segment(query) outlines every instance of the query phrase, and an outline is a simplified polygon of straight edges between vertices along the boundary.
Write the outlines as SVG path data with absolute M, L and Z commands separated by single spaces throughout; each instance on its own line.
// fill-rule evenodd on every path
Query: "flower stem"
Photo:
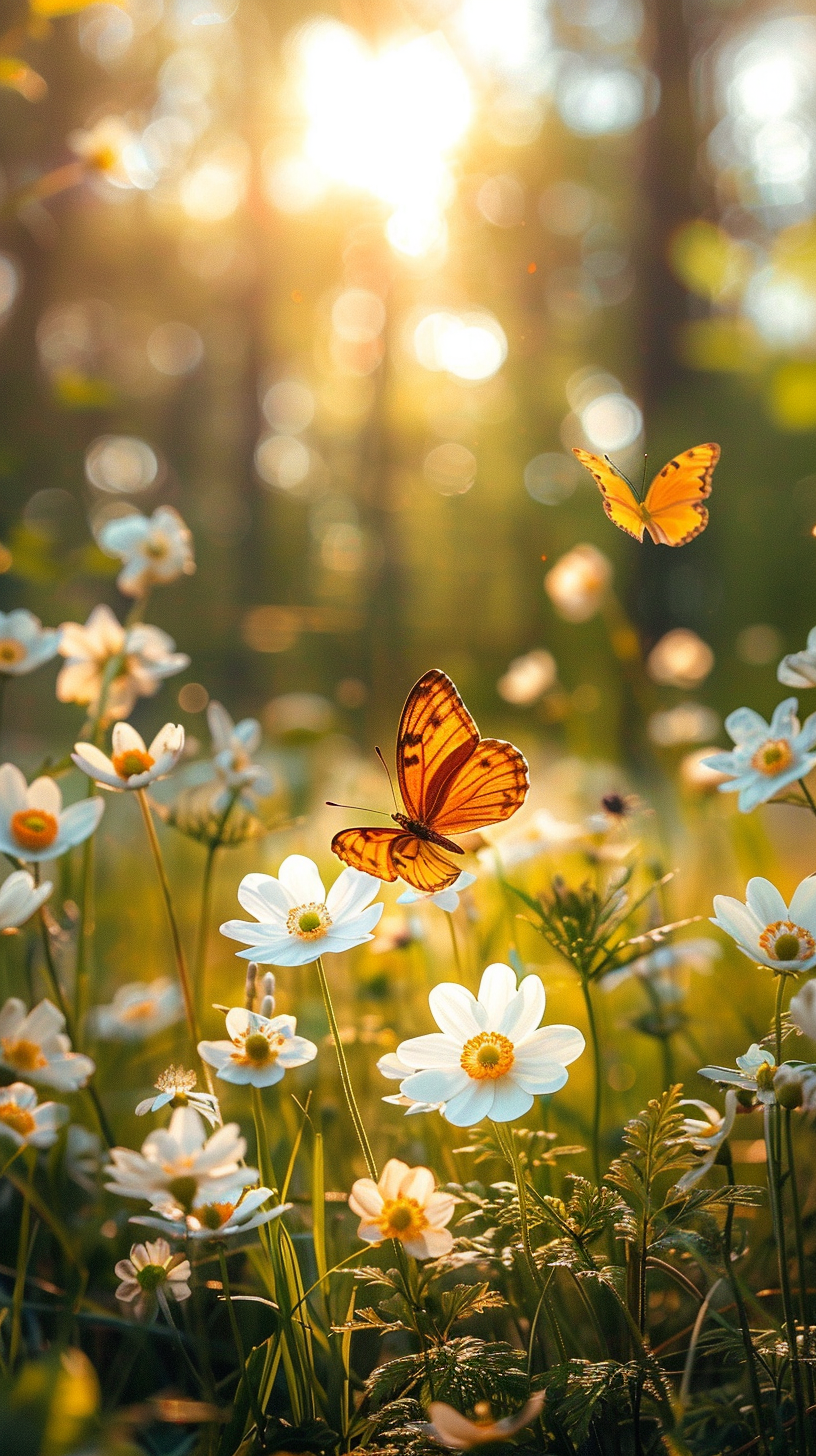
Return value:
M 178 976 L 184 1002 L 189 1032 L 194 1050 L 199 1056 L 209 1091 L 215 1096 L 211 1072 L 198 1053 L 200 1037 L 192 988 L 179 930 L 173 906 L 171 892 L 147 795 L 144 789 L 139 788 L 136 792 L 157 871 L 172 938 Z
M 768 1438 L 766 1434 L 755 1354 L 746 1310 L 738 1278 L 733 1264 L 732 1247 L 732 1236 L 734 1213 L 734 1203 L 728 1203 L 723 1234 L 723 1252 L 726 1274 L 730 1283 L 738 1316 L 751 1392 L 751 1396 L 760 1444 L 765 1456 L 769 1456 Z M 729 1143 L 726 1139 L 721 1151 L 725 1163 L 729 1187 L 733 1187 L 735 1183 L 733 1160 Z
M 816 803 L 808 788 L 804 779 L 800 779 L 799 784 L 810 808 L 813 814 L 816 815 Z
M 356 1102 L 331 996 L 330 990 L 321 956 L 315 962 L 327 1017 L 334 1042 L 341 1080 L 350 1116 L 355 1129 L 366 1164 L 368 1173 L 374 1182 L 378 1182 L 378 1171 L 359 1110 Z
M 44 958 L 50 984 L 57 1004 L 64 1018 L 66 1030 L 73 1048 L 76 1044 L 75 1031 L 70 1011 L 60 984 L 54 960 L 46 909 L 42 906 L 39 913 L 42 935 Z M 103 1137 L 109 1147 L 114 1147 L 115 1140 L 92 1076 L 87 1083 L 86 1089 L 93 1103 Z M 35 866 L 35 879 L 39 882 L 38 866 Z
M 790 1192 L 798 1275 L 799 1315 L 803 1333 L 803 1346 L 806 1357 L 810 1355 L 810 1333 L 807 1291 L 807 1272 L 799 1193 L 797 1181 L 792 1126 L 792 1110 L 784 1109 L 784 1124 L 788 1183 Z M 805 1377 L 808 1389 L 808 1404 L 814 1404 L 814 1380 L 810 1359 L 805 1360 Z
M 597 1026 L 588 978 L 581 976 L 581 987 L 585 1003 L 593 1057 L 594 1084 L 593 1093 L 592 1154 L 593 1175 L 596 1185 L 600 1186 L 601 1178 L 600 1145 L 602 1103 L 602 1058 Z
M 259 1087 L 252 1085 L 252 1101 L 258 1163 L 262 1185 L 270 1188 L 277 1197 L 277 1184 L 271 1158 L 262 1093 Z
M 797 1451 L 803 1453 L 811 1449 L 806 1437 L 805 1406 L 797 1339 L 797 1331 L 791 1295 L 781 1181 L 781 1170 L 778 1149 L 780 1144 L 778 1121 L 780 1110 L 779 1106 L 769 1107 L 764 1108 L 767 1159 L 767 1171 L 777 1253 L 781 1295 L 794 1398 Z
M 20 1350 L 22 1315 L 27 1267 L 30 1253 L 30 1205 L 27 1186 L 23 1188 L 22 1193 L 23 1200 L 18 1235 L 18 1246 L 15 1279 L 12 1298 L 12 1316 L 9 1349 L 9 1368 L 14 1371 Z M 33 1174 L 33 1163 L 29 1159 L 28 1187 L 31 1183 Z
M 212 883 L 216 852 L 219 845 L 211 842 L 207 848 L 207 854 L 202 878 L 200 911 L 193 972 L 194 993 L 198 1004 L 202 995 L 209 939 L 209 926 L 211 913 L 212 891 Z
M 778 976 L 774 1014 L 775 1055 L 777 1068 L 782 1062 L 783 1031 L 782 1026 L 782 1006 L 787 977 L 782 971 Z
M 219 1242 L 218 1249 L 222 1286 L 239 1363 L 256 1426 L 258 1438 L 263 1439 L 264 1419 L 258 1400 L 258 1394 L 250 1382 L 242 1336 L 232 1301 L 226 1256 L 223 1245 Z
M 512 1168 L 518 1197 L 520 1230 L 523 1250 L 533 1284 L 537 1291 L 541 1292 L 541 1283 L 533 1252 L 530 1236 L 526 1181 L 519 1157 L 512 1126 L 506 1127 L 494 1122 L 493 1126 L 500 1145 L 504 1147 L 506 1156 Z

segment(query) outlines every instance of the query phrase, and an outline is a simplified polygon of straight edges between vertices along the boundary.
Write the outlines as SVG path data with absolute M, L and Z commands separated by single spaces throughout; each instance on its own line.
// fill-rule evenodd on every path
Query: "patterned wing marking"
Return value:
M 398 878 L 400 871 L 394 866 L 393 852 L 396 842 L 405 838 L 404 831 L 399 828 L 379 827 L 350 828 L 335 835 L 330 848 L 344 863 L 384 881 L 393 882 Z
M 468 759 L 446 783 L 433 817 L 432 828 L 443 835 L 464 833 L 506 820 L 524 803 L 529 787 L 528 767 L 523 755 L 510 743 L 493 739 L 482 739 Z
M 609 519 L 622 530 L 640 542 L 644 539 L 645 522 L 643 509 L 627 483 L 608 462 L 589 452 L 574 447 L 573 453 L 582 465 L 589 471 L 599 488 L 603 499 L 603 507 Z
M 440 670 L 434 669 L 425 674 L 413 687 L 404 706 L 398 731 L 396 755 L 399 786 L 407 816 L 422 823 L 429 823 L 442 786 L 468 758 L 479 741 L 478 730 L 452 681 Z
M 424 893 L 434 893 L 452 885 L 459 876 L 460 870 L 438 846 L 407 834 L 393 844 L 392 861 L 400 877 L 413 888 Z
M 720 447 L 716 444 L 710 443 L 689 449 L 671 461 L 662 469 L 651 483 L 644 502 L 647 519 L 646 528 L 655 542 L 672 546 L 683 545 L 701 533 L 708 523 L 708 511 L 702 503 L 711 494 L 713 473 L 720 456 Z

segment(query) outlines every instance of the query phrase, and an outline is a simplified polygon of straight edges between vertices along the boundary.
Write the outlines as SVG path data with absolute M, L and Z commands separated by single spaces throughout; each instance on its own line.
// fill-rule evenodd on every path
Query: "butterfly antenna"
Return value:
M 645 451 L 644 454 L 644 461 L 642 483 L 641 494 L 645 497 L 647 467 L 648 455 Z
M 393 783 L 390 771 L 381 750 L 377 745 L 375 752 L 382 765 L 388 779 L 389 785 L 394 803 L 395 810 L 399 813 L 399 806 L 395 792 Z
M 640 501 L 640 497 L 632 483 L 625 474 L 610 458 L 608 454 L 604 454 L 604 459 L 609 466 L 628 486 L 636 500 Z
M 355 812 L 370 813 L 380 815 L 380 816 L 390 818 L 391 816 L 384 811 L 378 811 L 373 809 L 368 806 L 358 806 L 339 803 L 332 801 L 324 801 L 328 807 L 336 807 L 350 810 Z

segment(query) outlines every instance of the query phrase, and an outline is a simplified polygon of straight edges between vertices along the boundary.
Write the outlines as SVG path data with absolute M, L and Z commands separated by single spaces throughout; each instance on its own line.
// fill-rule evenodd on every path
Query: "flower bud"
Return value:
M 254 962 L 249 962 L 247 969 L 245 985 L 245 1006 L 247 1010 L 253 1010 L 256 991 L 256 982 L 258 970 L 258 965 Z
M 275 1007 L 275 1001 L 274 994 L 276 984 L 274 974 L 270 972 L 266 972 L 263 977 L 261 982 L 262 992 L 262 997 L 260 1013 L 263 1017 L 270 1018 L 274 1015 Z
M 777 1069 L 773 1078 L 773 1086 L 779 1104 L 788 1110 L 793 1110 L 801 1106 L 804 1100 L 803 1087 L 803 1081 L 799 1070 L 786 1063 Z

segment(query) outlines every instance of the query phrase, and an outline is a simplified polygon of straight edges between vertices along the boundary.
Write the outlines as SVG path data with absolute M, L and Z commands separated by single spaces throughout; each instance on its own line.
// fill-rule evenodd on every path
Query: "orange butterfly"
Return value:
M 710 495 L 713 472 L 720 456 L 720 446 L 710 443 L 689 449 L 670 461 L 653 480 L 642 502 L 633 488 L 610 461 L 580 449 L 572 452 L 592 475 L 600 489 L 606 514 L 622 530 L 642 542 L 645 530 L 656 544 L 679 546 L 691 541 L 705 529 L 709 518 L 707 508 L 701 503 Z
M 400 877 L 420 892 L 435 892 L 452 885 L 461 871 L 447 856 L 465 852 L 447 836 L 466 833 L 509 818 L 523 803 L 529 787 L 527 765 L 521 753 L 509 743 L 494 739 L 482 739 L 453 682 L 440 670 L 430 670 L 414 685 L 404 706 L 398 730 L 396 750 L 398 780 L 405 811 L 391 815 L 398 828 L 380 827 L 351 828 L 334 836 L 331 849 L 345 863 L 391 883 Z

